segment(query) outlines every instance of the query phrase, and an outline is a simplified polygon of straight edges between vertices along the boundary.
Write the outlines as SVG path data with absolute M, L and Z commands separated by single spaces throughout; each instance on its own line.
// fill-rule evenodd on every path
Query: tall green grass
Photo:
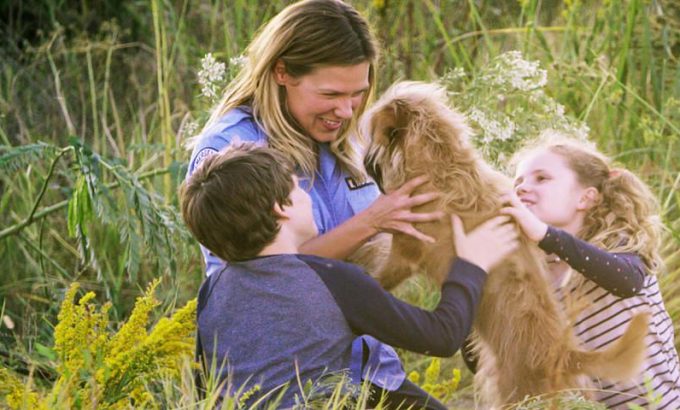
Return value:
M 54 363 L 41 347 L 51 345 L 58 306 L 71 282 L 80 281 L 86 290 L 96 290 L 100 301 L 112 301 L 111 320 L 119 324 L 127 317 L 140 290 L 154 278 L 161 278 L 159 316 L 193 297 L 203 276 L 199 251 L 178 219 L 176 189 L 184 176 L 187 153 L 182 147 L 187 123 L 205 121 L 211 103 L 200 95 L 196 77 L 201 58 L 208 52 L 227 64 L 240 54 L 257 28 L 289 2 L 279 1 L 150 0 L 146 1 L 9 1 L 0 6 L 0 110 L 0 313 L 8 318 L 0 325 L 0 354 L 5 365 L 46 385 L 54 375 Z M 383 47 L 379 71 L 380 90 L 399 79 L 434 80 L 456 67 L 464 68 L 470 81 L 488 61 L 507 50 L 521 50 L 528 59 L 539 60 L 548 71 L 547 95 L 564 105 L 567 114 L 588 124 L 593 140 L 622 164 L 640 174 L 659 197 L 668 233 L 663 247 L 668 269 L 662 280 L 666 304 L 676 324 L 680 324 L 680 112 L 680 7 L 675 1 L 584 1 L 524 0 L 518 1 L 418 0 L 361 0 L 353 3 L 369 18 Z M 413 280 L 402 289 L 403 296 L 424 306 L 432 303 L 432 289 Z M 471 396 L 469 373 L 464 372 L 459 395 L 451 401 L 465 409 Z M 404 353 L 406 370 L 423 372 L 429 360 Z M 459 358 L 444 361 L 443 368 L 462 367 Z

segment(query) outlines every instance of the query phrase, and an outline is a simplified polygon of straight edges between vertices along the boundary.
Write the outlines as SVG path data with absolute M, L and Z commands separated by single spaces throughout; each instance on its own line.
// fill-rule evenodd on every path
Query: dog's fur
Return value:
M 547 280 L 547 268 L 541 251 L 522 236 L 520 248 L 499 267 L 492 270 L 485 284 L 474 327 L 477 336 L 476 345 L 480 358 L 476 380 L 483 400 L 495 406 L 511 405 L 528 395 L 549 394 L 565 389 L 588 388 L 591 377 L 621 380 L 628 379 L 638 372 L 644 353 L 648 319 L 646 314 L 639 315 L 631 323 L 625 335 L 606 351 L 588 352 L 579 350 L 566 316 L 558 306 L 553 290 Z M 440 210 L 461 216 L 467 231 L 497 214 L 502 205 L 499 199 L 501 193 L 512 189 L 511 181 L 482 161 L 468 141 L 471 132 L 463 116 L 449 107 L 446 92 L 436 85 L 416 82 L 403 82 L 394 85 L 367 111 L 361 121 L 362 133 L 373 138 L 365 157 L 366 170 L 387 193 L 391 192 L 416 175 L 427 175 L 430 179 L 417 192 L 438 191 L 444 193 L 441 198 L 416 209 L 419 213 Z M 424 272 L 438 283 L 443 283 L 454 254 L 450 222 L 420 223 L 417 228 L 436 239 L 436 244 L 428 244 L 404 234 L 394 234 L 390 255 L 381 272 L 375 275 L 385 288 L 393 288 L 413 272 Z

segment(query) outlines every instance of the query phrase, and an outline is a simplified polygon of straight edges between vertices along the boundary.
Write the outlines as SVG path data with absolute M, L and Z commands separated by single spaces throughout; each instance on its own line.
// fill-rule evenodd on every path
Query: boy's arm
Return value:
M 423 354 L 438 356 L 451 356 L 459 349 L 470 331 L 485 279 L 487 274 L 479 267 L 458 257 L 451 266 L 448 277 L 442 286 L 441 299 L 434 311 L 427 311 L 411 305 L 396 298 L 381 288 L 377 282 L 355 265 L 307 256 L 301 256 L 306 263 L 316 271 L 334 297 L 353 331 L 357 334 L 368 334 L 388 344 Z
M 644 264 L 638 255 L 631 253 L 613 253 L 603 250 L 560 229 L 549 226 L 545 237 L 538 243 L 539 247 L 547 253 L 555 254 L 570 265 L 574 269 L 612 294 L 624 298 L 634 296 L 642 289 L 646 270 Z

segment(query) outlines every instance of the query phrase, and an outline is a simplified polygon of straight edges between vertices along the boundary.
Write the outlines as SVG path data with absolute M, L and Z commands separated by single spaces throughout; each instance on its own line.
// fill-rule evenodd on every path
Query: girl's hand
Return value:
M 465 233 L 461 219 L 456 215 L 451 215 L 455 249 L 458 256 L 478 266 L 488 272 L 505 259 L 509 254 L 517 249 L 519 245 L 519 231 L 508 216 L 500 216 L 489 219 L 468 233 Z
M 544 238 L 547 232 L 548 226 L 532 213 L 519 199 L 515 193 L 510 192 L 503 195 L 501 198 L 504 204 L 509 205 L 501 209 L 500 214 L 509 215 L 513 217 L 527 237 L 534 242 L 538 243 Z
M 410 196 L 415 189 L 427 181 L 427 177 L 419 176 L 408 181 L 397 190 L 387 195 L 380 195 L 365 212 L 369 224 L 376 232 L 403 233 L 426 242 L 434 243 L 435 239 L 418 231 L 412 224 L 416 222 L 430 222 L 437 221 L 444 217 L 445 213 L 440 211 L 427 213 L 412 213 L 411 208 L 428 203 L 438 198 L 440 194 L 436 192 L 432 192 Z

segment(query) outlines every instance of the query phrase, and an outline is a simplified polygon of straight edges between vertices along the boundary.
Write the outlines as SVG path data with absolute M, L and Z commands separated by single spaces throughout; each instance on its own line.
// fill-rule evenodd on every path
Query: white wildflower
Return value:
M 587 124 L 583 123 L 581 123 L 577 126 L 573 127 L 572 131 L 574 136 L 579 139 L 582 140 L 587 140 L 590 132 L 590 129 Z
M 491 118 L 484 112 L 475 108 L 472 108 L 469 113 L 469 117 L 478 124 L 482 131 L 483 131 L 482 142 L 489 143 L 496 140 L 499 141 L 506 141 L 512 138 L 515 132 L 516 124 L 504 115 L 501 121 Z
M 179 136 L 183 139 L 188 138 L 194 137 L 199 127 L 199 123 L 191 118 L 187 118 L 187 120 L 183 121 L 178 132 Z
M 470 119 L 474 121 L 481 126 L 481 124 L 485 122 L 486 120 L 486 115 L 481 111 L 475 108 L 473 108 L 469 111 L 468 115 Z
M 467 75 L 465 69 L 461 67 L 457 67 L 446 71 L 444 75 L 440 78 L 439 82 L 443 85 L 448 88 L 452 87 L 456 88 L 460 86 L 464 81 Z M 457 93 L 450 89 L 449 88 L 448 93 L 450 97 L 457 94 Z
M 505 153 L 501 152 L 502 153 L 499 153 L 497 158 L 498 162 L 503 163 L 507 162 L 507 157 Z
M 566 136 L 580 140 L 593 148 L 595 148 L 592 142 L 588 140 L 589 128 L 584 122 L 574 122 L 572 123 L 563 125 L 556 128 L 552 127 L 543 128 L 539 135 L 539 139 L 547 140 L 549 141 L 553 139 L 559 139 Z
M 247 60 L 247 58 L 243 55 L 238 55 L 240 56 L 233 57 L 229 59 L 229 65 L 230 69 L 232 67 L 236 70 L 241 69 L 246 64 Z
M 547 84 L 547 71 L 540 68 L 540 63 L 537 61 L 526 61 L 520 51 L 511 51 L 501 55 L 498 59 L 497 68 L 500 70 L 494 81 L 497 85 L 508 84 L 519 91 L 528 91 L 543 87 Z
M 464 68 L 462 67 L 457 67 L 452 70 L 448 71 L 445 75 L 446 80 L 451 81 L 457 81 L 466 77 L 466 72 Z
M 543 90 L 541 89 L 535 89 L 529 93 L 529 102 L 533 104 L 545 105 L 547 101 L 551 101 L 551 98 L 547 96 Z
M 208 98 L 212 101 L 216 100 L 218 96 L 216 92 L 225 78 L 225 64 L 221 62 L 217 62 L 210 52 L 201 60 L 201 68 L 198 73 L 198 80 L 201 87 L 202 95 Z

